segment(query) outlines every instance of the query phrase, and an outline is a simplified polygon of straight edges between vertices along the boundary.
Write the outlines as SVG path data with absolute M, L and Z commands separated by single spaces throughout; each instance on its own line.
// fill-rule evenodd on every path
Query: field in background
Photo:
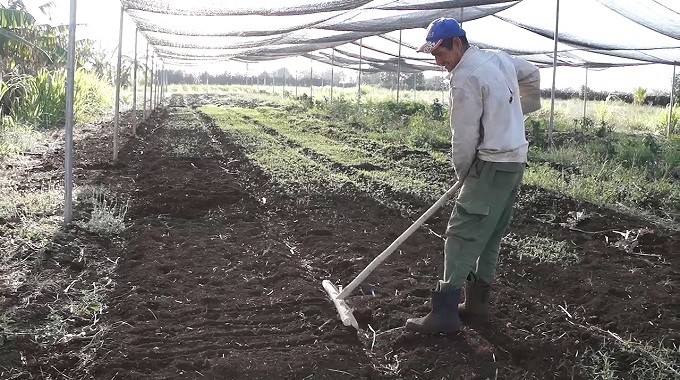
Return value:
M 668 108 L 645 105 L 630 104 L 616 99 L 611 99 L 607 101 L 586 101 L 586 127 L 595 128 L 604 124 L 620 131 L 661 134 L 665 134 L 668 120 Z M 197 85 L 169 85 L 169 93 L 187 94 L 192 93 L 208 93 L 239 92 L 269 94 L 277 96 L 296 97 L 311 96 L 309 87 L 281 86 Z M 584 114 L 583 110 L 584 102 L 580 99 L 565 100 L 557 99 L 555 103 L 555 125 L 557 130 L 563 129 L 567 130 L 582 126 Z M 414 101 L 427 103 L 442 102 L 448 108 L 448 91 L 415 91 L 408 89 L 400 90 L 399 100 L 410 102 Z M 396 100 L 396 91 L 372 86 L 362 86 L 361 98 L 364 101 L 381 101 Z M 333 97 L 342 96 L 348 100 L 356 100 L 359 96 L 357 87 L 333 87 Z M 331 101 L 331 86 L 317 87 L 311 88 L 311 93 L 315 100 Z M 550 110 L 550 99 L 542 99 L 543 109 L 537 114 L 537 118 L 547 118 Z M 680 125 L 680 107 L 676 107 L 672 121 L 673 129 Z

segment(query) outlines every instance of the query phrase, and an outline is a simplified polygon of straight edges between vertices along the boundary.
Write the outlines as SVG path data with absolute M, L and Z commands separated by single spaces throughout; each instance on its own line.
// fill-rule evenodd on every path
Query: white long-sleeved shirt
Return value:
M 451 126 L 452 162 L 459 180 L 464 180 L 475 157 L 491 162 L 516 162 L 523 163 L 527 161 L 528 143 L 525 137 L 524 115 L 540 109 L 540 74 L 538 68 L 526 61 L 515 58 L 502 51 L 480 49 L 474 46 L 470 46 L 450 75 Z

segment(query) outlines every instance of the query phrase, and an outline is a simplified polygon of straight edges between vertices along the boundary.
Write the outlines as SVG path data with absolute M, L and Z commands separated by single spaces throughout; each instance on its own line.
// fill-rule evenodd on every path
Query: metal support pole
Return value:
M 153 85 L 154 91 L 153 89 L 154 96 L 153 107 L 154 111 L 157 107 L 158 91 L 158 85 L 157 87 L 159 72 L 159 68 L 160 64 L 157 56 L 156 55 L 153 74 Z
M 165 71 L 164 62 L 161 62 L 161 68 L 158 82 L 159 90 L 159 102 L 158 100 L 159 105 L 161 105 L 165 96 L 164 91 L 164 83 Z
M 162 82 L 163 84 L 164 68 L 164 62 L 161 61 L 157 83 L 158 89 L 158 105 L 159 107 L 162 103 L 163 97 L 163 92 L 162 94 L 163 89 Z
M 298 72 L 296 69 L 295 74 L 295 96 L 297 99 L 298 95 Z
M 162 103 L 163 99 L 163 86 L 164 68 L 164 64 L 161 60 L 160 70 L 159 71 L 158 82 L 157 87 L 158 85 L 158 103 L 159 107 Z
M 160 88 L 159 95 L 159 104 L 160 106 L 163 102 L 165 98 L 165 74 L 166 76 L 165 64 L 166 63 L 162 62 L 161 70 L 161 74 L 159 78 L 159 84 Z
M 155 71 L 154 73 L 155 67 L 155 60 L 154 53 L 152 53 L 151 60 L 150 81 L 149 85 L 150 87 L 149 108 L 149 114 L 150 116 L 153 112 L 155 108 L 154 103 L 154 98 L 155 94 L 154 87 Z
M 156 106 L 157 88 L 155 84 L 157 80 L 158 63 L 157 63 L 155 55 L 153 59 L 152 70 L 152 74 L 151 83 L 152 93 L 151 108 L 152 112 L 155 110 Z
M 335 52 L 334 48 L 332 51 L 331 64 L 331 78 L 330 97 L 330 102 L 332 105 L 333 100 L 333 96 L 334 80 L 334 50 Z
M 674 106 L 675 98 L 674 100 L 675 94 L 675 86 L 676 68 L 676 64 L 674 64 L 673 67 L 673 72 L 671 84 L 670 101 L 669 105 L 669 109 L 667 129 L 667 137 L 670 137 L 672 125 L 671 126 L 672 122 Z
M 584 100 L 583 105 L 583 117 L 582 126 L 585 127 L 585 125 L 587 114 L 586 115 L 587 108 L 588 88 L 588 68 L 586 65 L 585 72 L 585 81 L 583 93 Z
M 413 100 L 415 103 L 416 99 L 416 87 L 417 83 L 416 82 L 416 78 L 418 73 L 413 73 Z
M 147 42 L 145 59 L 144 74 L 144 97 L 143 116 L 143 120 L 146 120 L 147 116 L 147 96 L 148 78 L 148 74 L 149 70 L 148 66 L 149 62 L 149 45 L 147 40 Z
M 310 101 L 313 100 L 313 73 L 312 60 L 310 57 Z M 313 105 L 313 102 L 312 103 Z
M 363 43 L 363 39 L 360 39 L 360 55 L 359 68 L 358 81 L 358 85 L 357 104 L 359 105 L 361 101 L 361 87 L 362 67 L 362 60 L 363 58 L 362 53 Z
M 123 28 L 124 16 L 124 7 L 121 5 L 120 14 L 119 39 L 116 81 L 115 107 L 114 114 L 114 127 L 113 160 L 117 161 L 118 157 L 119 143 L 119 139 L 118 132 L 119 134 L 120 104 L 121 71 L 122 59 Z
M 559 23 L 559 0 L 556 0 L 556 12 L 555 23 L 554 40 L 553 63 L 552 83 L 551 92 L 551 103 L 549 120 L 548 139 L 548 143 L 551 148 L 553 144 L 554 118 L 555 89 L 556 83 L 557 54 L 558 37 L 559 33 L 558 31 Z
M 397 87 L 396 102 L 399 103 L 400 87 L 401 66 L 401 57 L 402 37 L 402 30 L 400 30 L 399 33 L 399 39 L 398 58 L 398 62 L 397 83 Z
M 276 94 L 275 93 L 275 72 L 276 74 L 275 70 L 272 75 L 272 95 Z
M 75 65 L 75 45 L 76 23 L 76 0 L 70 0 L 70 13 L 68 43 L 67 71 L 66 88 L 65 133 L 65 182 L 64 225 L 69 224 L 72 220 L 72 209 L 73 203 L 72 199 L 73 185 L 73 137 L 74 115 L 74 97 Z
M 442 66 L 442 81 L 440 84 L 441 96 L 441 100 L 443 106 L 444 103 L 444 80 L 445 76 L 444 72 L 445 70 Z
M 287 79 L 287 69 L 284 68 L 283 73 L 283 83 L 282 96 L 286 97 L 285 96 L 285 92 Z
M 137 135 L 137 76 L 138 44 L 138 37 L 139 33 L 137 27 L 135 31 L 134 48 L 134 52 L 133 75 L 133 89 L 132 122 L 132 132 L 134 137 L 138 136 Z

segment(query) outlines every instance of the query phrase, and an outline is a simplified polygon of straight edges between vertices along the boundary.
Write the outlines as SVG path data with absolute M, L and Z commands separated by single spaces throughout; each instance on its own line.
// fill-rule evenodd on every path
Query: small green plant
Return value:
M 647 95 L 647 91 L 645 88 L 639 87 L 634 89 L 633 94 L 633 100 L 634 104 L 639 105 L 640 105 L 644 104 Z

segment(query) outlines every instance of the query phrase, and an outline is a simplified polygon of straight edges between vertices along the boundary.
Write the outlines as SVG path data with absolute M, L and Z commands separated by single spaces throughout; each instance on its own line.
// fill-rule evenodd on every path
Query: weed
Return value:
M 75 224 L 90 232 L 104 236 L 108 236 L 118 234 L 125 230 L 125 217 L 128 210 L 128 203 L 122 204 L 118 204 L 116 199 L 109 201 L 106 196 L 100 193 L 93 193 L 93 197 L 88 200 L 94 206 L 88 222 L 79 221 L 75 221 Z
M 510 233 L 503 238 L 502 242 L 511 248 L 514 254 L 521 260 L 525 258 L 543 263 L 555 263 L 564 265 L 568 265 L 577 263 L 579 259 L 578 255 L 566 241 L 557 241 L 547 237 L 534 236 L 520 237 L 513 233 Z
M 646 342 L 632 339 L 627 340 L 612 334 L 616 338 L 608 345 L 606 340 L 598 350 L 588 348 L 582 357 L 581 366 L 582 374 L 589 379 L 599 379 L 604 380 L 626 378 L 645 380 L 664 380 L 677 379 L 680 374 L 680 346 L 665 346 L 661 344 L 656 345 Z

